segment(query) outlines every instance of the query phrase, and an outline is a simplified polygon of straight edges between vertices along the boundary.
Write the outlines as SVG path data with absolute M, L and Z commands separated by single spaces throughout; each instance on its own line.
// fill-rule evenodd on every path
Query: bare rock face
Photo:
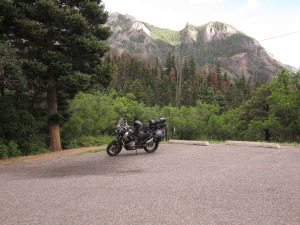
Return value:
M 202 32 L 202 37 L 204 41 L 205 42 L 209 42 L 213 40 L 220 39 L 224 39 L 233 35 L 237 33 L 237 30 L 234 28 L 230 26 L 223 23 L 217 22 L 209 22 L 211 23 L 207 24 L 205 28 Z
M 138 31 L 137 32 L 141 31 L 150 36 L 150 30 L 142 23 L 138 21 L 135 21 L 132 26 L 130 30 L 132 32 Z
M 188 22 L 184 29 L 180 32 L 180 39 L 181 43 L 185 44 L 189 44 L 193 43 L 197 41 L 198 31 L 194 26 L 190 25 L 189 26 Z

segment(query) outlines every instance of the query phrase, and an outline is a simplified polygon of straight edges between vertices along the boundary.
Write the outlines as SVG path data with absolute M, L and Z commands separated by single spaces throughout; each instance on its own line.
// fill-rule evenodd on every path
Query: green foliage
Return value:
M 2 140 L 0 140 L 0 159 L 5 159 L 9 157 L 9 151 L 8 147 L 4 144 Z
M 151 31 L 151 36 L 152 36 L 157 39 L 161 40 L 172 45 L 178 45 L 180 42 L 180 36 L 178 31 L 171 31 L 173 30 L 159 28 L 148 24 L 146 24 L 147 28 Z
M 262 86 L 255 91 L 252 98 L 241 107 L 242 113 L 242 118 L 246 120 L 249 124 L 246 137 L 247 139 L 256 140 L 279 141 L 300 141 L 299 120 L 300 115 L 297 103 L 297 95 L 298 89 L 294 87 L 291 79 L 291 75 L 287 70 L 283 70 L 278 74 L 278 78 L 271 83 L 267 85 Z
M 27 85 L 27 81 L 25 76 L 23 75 L 21 66 L 22 66 L 20 58 L 17 54 L 17 50 L 13 45 L 11 41 L 6 41 L 0 40 L 0 90 L 2 95 L 4 95 L 4 91 L 5 89 L 12 90 L 21 90 L 25 89 Z
M 63 124 L 68 116 L 66 99 L 74 97 L 78 91 L 85 90 L 93 84 L 107 86 L 111 79 L 112 67 L 104 65 L 101 58 L 108 49 L 103 41 L 107 39 L 111 33 L 109 27 L 104 26 L 108 15 L 100 1 L 52 1 L 48 0 L 38 1 L 15 1 L 5 0 L 0 3 L 1 7 L 0 68 L 0 100 L 1 104 L 0 115 L 0 138 L 6 141 L 2 144 L 13 149 L 18 148 L 25 155 L 47 151 L 45 144 L 49 141 L 46 137 L 48 119 L 53 123 Z M 54 100 L 53 104 L 58 110 L 50 115 L 46 116 L 47 108 L 47 92 L 50 88 L 55 87 Z M 10 144 L 10 140 L 15 141 L 17 148 Z
M 74 98 L 74 100 L 70 101 L 70 109 L 73 113 L 69 121 L 65 123 L 61 130 L 64 144 L 66 147 L 82 145 L 84 143 L 93 145 L 93 143 L 98 144 L 94 141 L 89 139 L 89 137 L 96 137 L 100 135 L 107 135 L 111 133 L 120 118 L 126 118 L 131 121 L 138 117 L 142 114 L 142 105 L 135 101 L 133 95 L 129 95 L 122 97 L 115 97 L 115 92 L 113 91 L 108 95 L 99 93 L 94 95 L 81 93 Z M 82 140 L 81 137 L 85 137 Z
M 105 145 L 109 143 L 110 143 L 113 138 L 113 137 L 107 135 L 103 135 L 98 137 L 92 136 L 83 136 L 71 139 L 66 142 L 67 145 L 64 147 L 69 148 L 74 148 L 83 147 L 96 146 Z
M 21 0 L 12 0 L 1 3 L 1 28 L 0 57 L 0 85 L 1 95 L 4 96 L 8 90 L 12 90 L 12 94 L 18 101 L 21 95 L 30 96 L 24 110 L 26 111 L 30 106 L 36 107 L 36 103 L 33 97 L 39 97 L 40 102 L 37 104 L 46 103 L 49 107 L 38 107 L 44 110 L 43 117 L 40 113 L 38 120 L 46 120 L 46 112 L 51 115 L 48 116 L 52 123 L 60 123 L 65 120 L 58 105 L 66 99 L 74 97 L 77 92 L 86 90 L 93 85 L 102 85 L 106 87 L 109 84 L 112 70 L 109 66 L 103 66 L 102 56 L 110 49 L 103 41 L 107 39 L 111 33 L 110 28 L 104 25 L 108 17 L 108 13 L 104 9 L 102 2 L 97 0 L 87 1 L 82 0 L 76 1 L 66 1 L 60 0 L 56 1 L 46 0 L 29 1 Z M 17 50 L 13 49 L 9 41 L 13 42 Z M 51 144 L 59 142 L 60 140 L 55 141 L 51 139 Z M 16 59 L 16 51 L 21 60 Z M 56 145 L 56 150 L 60 150 L 60 146 Z M 60 137 L 58 134 L 50 137 Z M 53 129 L 50 125 L 48 129 Z M 32 152 L 40 151 L 37 149 Z M 31 90 L 24 90 L 26 88 Z
M 47 146 L 46 138 L 42 136 L 35 134 L 36 135 L 31 135 L 25 139 L 25 138 L 23 139 L 22 146 L 20 149 L 22 153 L 22 155 L 35 155 L 45 153 L 50 151 L 48 147 Z
M 22 155 L 22 152 L 18 149 L 18 145 L 15 141 L 11 141 L 7 144 L 9 145 L 5 145 L 1 139 L 0 142 L 0 159 L 10 158 L 13 157 L 17 157 Z

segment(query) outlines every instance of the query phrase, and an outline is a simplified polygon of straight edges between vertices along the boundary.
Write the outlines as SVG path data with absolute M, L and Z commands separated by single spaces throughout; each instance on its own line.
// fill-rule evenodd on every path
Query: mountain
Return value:
M 259 42 L 231 26 L 220 22 L 213 22 L 200 26 L 195 26 L 188 23 L 181 31 L 175 31 L 168 29 L 159 28 L 144 22 L 139 21 L 129 15 L 125 15 L 118 13 L 110 13 L 108 18 L 107 25 L 110 26 L 113 33 L 108 42 L 112 49 L 117 49 L 120 54 L 124 52 L 130 54 L 153 59 L 158 58 L 164 60 L 168 53 L 180 54 L 185 58 L 194 57 L 196 63 L 199 68 L 207 64 L 214 65 L 218 62 L 224 71 L 233 78 L 238 78 L 244 75 L 247 78 L 258 80 L 264 82 L 273 80 L 275 76 L 284 66 L 262 47 Z

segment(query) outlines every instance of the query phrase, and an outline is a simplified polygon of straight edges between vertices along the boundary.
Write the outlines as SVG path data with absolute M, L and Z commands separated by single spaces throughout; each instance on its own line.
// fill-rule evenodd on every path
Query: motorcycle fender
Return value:
M 119 139 L 115 139 L 110 143 L 118 143 L 122 145 L 123 145 L 121 141 Z

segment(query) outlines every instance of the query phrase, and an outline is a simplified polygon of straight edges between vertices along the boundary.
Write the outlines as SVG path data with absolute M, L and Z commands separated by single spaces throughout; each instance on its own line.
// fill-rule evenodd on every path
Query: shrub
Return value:
M 18 148 L 18 146 L 16 142 L 15 141 L 11 141 L 6 145 L 2 142 L 4 141 L 0 141 L 0 159 L 10 158 L 12 157 L 16 157 L 22 155 L 21 151 Z
M 114 139 L 114 137 L 106 135 L 101 136 L 97 137 L 91 136 L 84 136 L 72 139 L 67 142 L 64 147 L 67 148 L 72 148 L 85 147 L 103 145 L 107 144 L 110 142 Z
M 4 144 L 0 139 L 0 159 L 3 159 L 8 158 L 9 153 L 8 152 L 8 147 L 5 145 Z
M 23 141 L 21 147 L 20 146 L 23 155 L 35 155 L 44 153 L 49 152 L 49 149 L 47 147 L 46 143 L 45 138 L 33 135 L 27 139 Z
M 17 157 L 22 155 L 22 153 L 18 148 L 18 144 L 14 141 L 10 141 L 7 147 L 8 149 L 8 153 L 9 157 Z

